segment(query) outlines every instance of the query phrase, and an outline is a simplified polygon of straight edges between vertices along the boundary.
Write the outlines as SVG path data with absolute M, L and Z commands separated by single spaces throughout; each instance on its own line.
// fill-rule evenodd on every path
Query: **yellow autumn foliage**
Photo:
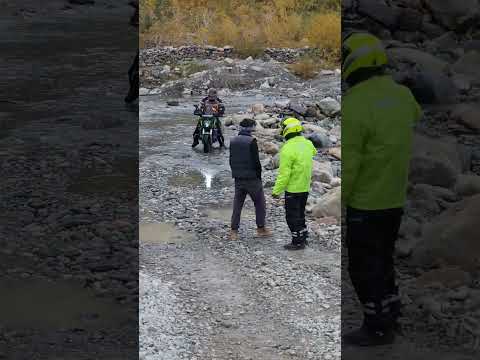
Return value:
M 146 42 L 168 45 L 196 44 L 222 46 L 231 45 L 240 51 L 253 52 L 266 47 L 299 47 L 308 46 L 320 49 L 333 59 L 339 58 L 340 50 L 340 33 L 341 25 L 340 0 L 224 0 L 140 0 L 140 31 L 141 47 Z

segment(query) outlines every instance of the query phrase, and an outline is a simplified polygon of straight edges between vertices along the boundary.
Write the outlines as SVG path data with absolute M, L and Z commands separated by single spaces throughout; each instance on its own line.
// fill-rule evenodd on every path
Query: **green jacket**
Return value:
M 280 151 L 280 161 L 279 170 L 275 185 L 271 194 L 279 195 L 285 191 L 293 193 L 308 192 L 310 191 L 311 178 L 313 162 L 313 157 L 318 153 L 311 141 L 306 139 L 302 136 L 297 136 L 288 140 L 283 146 Z
M 362 210 L 375 210 L 402 207 L 405 203 L 414 124 L 421 118 L 422 112 L 420 107 L 408 88 L 398 84 L 389 76 L 375 76 L 354 86 L 346 92 L 342 99 L 342 200 L 345 205 Z

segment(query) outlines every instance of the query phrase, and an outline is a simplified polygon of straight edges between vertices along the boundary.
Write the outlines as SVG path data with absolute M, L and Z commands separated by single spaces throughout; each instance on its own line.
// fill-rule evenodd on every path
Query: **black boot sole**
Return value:
M 306 244 L 297 245 L 297 244 L 288 244 L 283 246 L 285 250 L 294 251 L 301 250 L 305 249 L 306 245 Z
M 356 336 L 356 334 L 348 334 L 342 337 L 342 342 L 347 345 L 353 346 L 364 347 L 371 347 L 391 345 L 395 342 L 395 334 L 392 334 L 380 337 L 374 336 Z

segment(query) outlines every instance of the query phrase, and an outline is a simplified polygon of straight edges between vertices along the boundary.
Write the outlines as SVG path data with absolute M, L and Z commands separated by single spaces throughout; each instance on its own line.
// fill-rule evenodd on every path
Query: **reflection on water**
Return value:
M 205 178 L 205 184 L 207 189 L 211 188 L 213 176 L 211 173 L 205 172 L 203 174 Z

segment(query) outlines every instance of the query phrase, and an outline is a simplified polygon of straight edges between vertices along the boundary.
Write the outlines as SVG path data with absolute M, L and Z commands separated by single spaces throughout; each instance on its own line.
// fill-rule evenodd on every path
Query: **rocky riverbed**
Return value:
M 480 336 L 479 293 L 478 258 L 477 224 L 480 201 L 480 161 L 479 110 L 480 90 L 478 60 L 480 56 L 478 18 L 479 1 L 407 1 L 403 0 L 383 1 L 354 0 L 344 2 L 343 23 L 345 31 L 352 29 L 369 30 L 383 39 L 390 61 L 389 72 L 400 82 L 410 87 L 424 109 L 424 119 L 417 125 L 410 174 L 409 197 L 397 247 L 397 259 L 401 290 L 405 305 L 404 312 L 405 337 L 400 345 L 386 350 L 391 354 L 419 354 L 425 349 L 424 358 L 443 356 L 436 351 L 453 352 L 460 358 L 478 358 Z M 347 286 L 343 289 L 344 309 L 355 309 L 353 290 Z M 344 312 L 344 326 L 354 325 L 358 320 L 352 313 Z M 382 356 L 370 352 L 368 356 Z M 350 350 L 357 356 L 356 350 Z
M 140 106 L 140 340 L 141 359 L 340 359 L 340 228 L 338 224 L 340 211 L 340 89 L 338 72 L 325 72 L 309 82 L 303 82 L 288 72 L 282 63 L 248 59 L 229 59 L 204 61 L 206 68 L 186 78 L 167 80 L 142 92 Z M 217 86 L 228 110 L 223 122 L 227 140 L 238 132 L 238 125 L 242 118 L 254 118 L 257 123 L 256 137 L 259 143 L 268 210 L 267 221 L 275 233 L 271 239 L 254 238 L 255 221 L 253 205 L 249 199 L 243 212 L 239 242 L 228 241 L 229 221 L 233 196 L 233 182 L 228 164 L 228 150 L 215 149 L 211 154 L 204 154 L 201 149 L 191 150 L 191 135 L 197 120 L 192 116 L 193 106 L 208 85 Z M 281 117 L 289 114 L 299 117 L 305 122 L 306 133 L 320 150 L 315 162 L 314 179 L 308 207 L 308 223 L 311 230 L 310 246 L 306 250 L 294 253 L 284 251 L 282 245 L 290 241 L 290 235 L 284 219 L 283 200 L 273 200 L 270 195 L 278 167 L 278 151 L 282 144 L 278 127 Z M 228 79 L 232 73 L 229 68 L 246 80 L 241 87 Z
M 127 71 L 135 54 L 137 35 L 127 24 L 133 10 L 128 5 L 109 0 L 83 5 L 78 1 L 53 1 L 43 2 L 22 0 L 0 3 L 0 40 L 3 58 L 0 67 L 5 75 L 0 81 L 0 176 L 2 180 L 0 199 L 1 222 L 0 229 L 0 265 L 2 294 L 0 301 L 0 359 L 87 359 L 98 358 L 101 352 L 103 359 L 131 359 L 138 355 L 137 320 L 138 286 L 137 199 L 137 106 L 126 107 L 123 100 L 128 88 Z

